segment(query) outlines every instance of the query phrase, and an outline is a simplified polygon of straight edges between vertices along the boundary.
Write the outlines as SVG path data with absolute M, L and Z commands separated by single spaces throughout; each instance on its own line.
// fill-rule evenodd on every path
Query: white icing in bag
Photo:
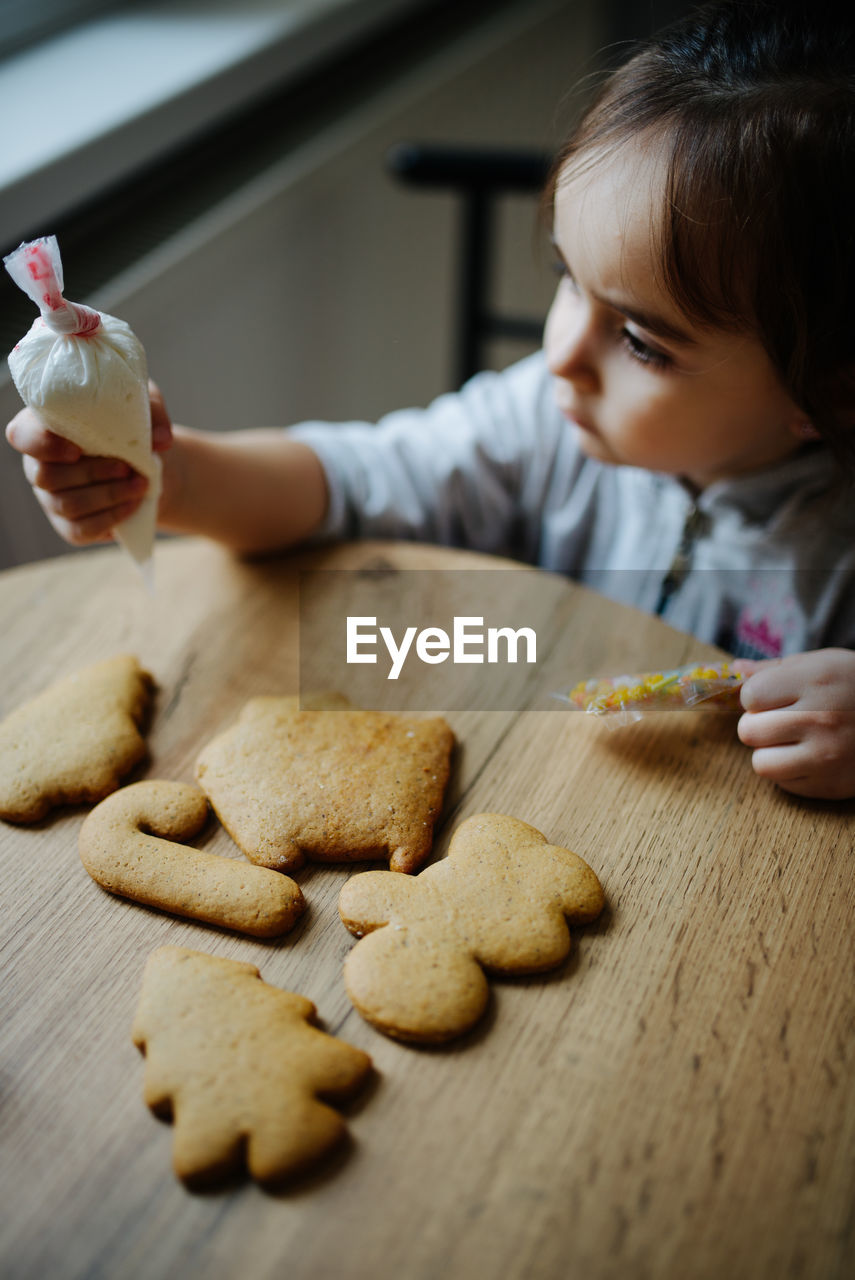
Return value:
M 9 274 L 39 306 L 42 314 L 8 356 L 12 378 L 24 402 L 40 413 L 52 431 L 79 446 L 85 453 L 121 459 L 149 479 L 149 489 L 136 512 L 115 529 L 115 535 L 143 571 L 144 579 L 152 581 L 149 562 L 153 547 L 160 486 L 160 460 L 152 451 L 146 360 L 143 347 L 125 321 L 67 301 L 62 296 L 62 268 L 54 236 L 24 245 L 4 259 Z

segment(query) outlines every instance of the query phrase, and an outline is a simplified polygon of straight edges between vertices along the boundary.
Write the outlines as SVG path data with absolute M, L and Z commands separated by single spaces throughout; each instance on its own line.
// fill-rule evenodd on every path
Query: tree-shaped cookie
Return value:
M 0 725 L 0 817 L 17 822 L 36 822 L 57 805 L 96 802 L 116 789 L 122 779 L 143 757 L 147 749 L 139 728 L 149 705 L 153 681 L 133 656 L 121 655 L 91 665 L 61 680 L 10 713 Z
M 314 1162 L 342 1138 L 346 1128 L 340 1115 L 320 1099 L 343 1101 L 354 1094 L 371 1070 L 371 1059 L 363 1052 L 328 1035 L 310 1023 L 316 1008 L 307 998 L 264 984 L 255 966 L 175 947 L 162 947 L 148 959 L 132 1034 L 134 1042 L 146 1055 L 144 1098 L 155 1113 L 174 1118 L 173 1166 L 178 1176 L 192 1186 L 209 1183 L 246 1164 L 251 1175 L 262 1183 L 274 1183 Z
M 454 832 L 447 857 L 410 878 L 372 870 L 350 878 L 341 891 L 338 909 L 347 928 L 361 938 L 346 960 L 344 973 L 347 992 L 359 1012 L 379 1029 L 396 1038 L 418 1042 L 442 1042 L 461 1034 L 474 1025 L 485 1010 L 490 990 L 484 973 L 531 974 L 557 966 L 569 953 L 572 943 L 568 924 L 594 920 L 604 905 L 603 889 L 591 868 L 573 851 L 549 844 L 540 831 L 514 818 L 494 813 L 470 817 Z
M 393 871 L 414 872 L 427 858 L 449 773 L 453 736 L 445 720 L 362 710 L 350 707 L 300 709 L 298 698 L 262 697 L 248 701 L 235 725 L 211 741 L 198 756 L 196 776 L 226 830 L 250 861 L 282 872 L 300 868 L 306 859 L 329 862 L 389 858 Z

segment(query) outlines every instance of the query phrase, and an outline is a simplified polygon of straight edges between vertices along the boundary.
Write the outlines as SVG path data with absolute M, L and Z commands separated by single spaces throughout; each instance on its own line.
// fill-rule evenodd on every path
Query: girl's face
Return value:
M 556 189 L 553 236 L 562 277 L 547 320 L 544 343 L 559 407 L 578 432 L 582 450 L 594 459 L 680 475 L 701 489 L 714 481 L 769 466 L 796 452 L 805 417 L 788 396 L 758 338 L 749 332 L 703 328 L 685 318 L 656 279 L 650 229 L 662 180 L 662 166 L 638 147 L 628 147 L 585 173 L 562 173 Z

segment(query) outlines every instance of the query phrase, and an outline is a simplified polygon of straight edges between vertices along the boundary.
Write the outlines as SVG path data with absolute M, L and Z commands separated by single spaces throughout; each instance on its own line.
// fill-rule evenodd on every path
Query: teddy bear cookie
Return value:
M 10 713 L 0 724 L 0 818 L 21 823 L 37 822 L 58 805 L 97 802 L 117 788 L 121 780 L 146 755 L 146 744 L 139 729 L 150 704 L 154 681 L 133 656 L 121 655 L 88 666 L 57 682 Z
M 184 842 L 199 834 L 209 815 L 207 798 L 193 786 L 177 781 L 146 780 L 127 786 L 103 800 L 86 818 L 79 833 L 79 853 L 84 866 L 94 880 L 111 892 L 172 913 L 260 937 L 273 937 L 289 931 L 305 909 L 304 895 L 293 880 L 277 872 L 188 847 Z
M 361 938 L 345 961 L 344 976 L 348 995 L 359 1012 L 378 1029 L 400 1040 L 430 1043 L 444 1042 L 469 1030 L 484 1013 L 490 993 L 485 971 L 506 974 L 532 974 L 555 967 L 569 954 L 572 943 L 568 922 L 577 925 L 596 919 L 605 904 L 602 886 L 591 868 L 571 850 L 549 844 L 543 834 L 520 820 L 499 814 L 482 814 L 469 818 L 454 832 L 447 857 L 410 878 L 372 870 L 351 877 L 340 892 L 339 911 L 346 928 Z
M 360 710 L 340 699 L 306 709 L 293 697 L 258 697 L 247 702 L 236 724 L 211 741 L 198 756 L 196 776 L 223 825 L 251 862 L 282 871 L 298 869 L 307 859 L 328 862 L 388 858 L 392 871 L 413 872 L 428 858 L 450 768 L 453 734 L 443 719 Z
M 274 1184 L 312 1164 L 342 1139 L 346 1130 L 343 1118 L 328 1103 L 349 1100 L 368 1077 L 372 1064 L 368 1055 L 311 1025 L 316 1008 L 308 998 L 265 984 L 256 966 L 176 947 L 162 947 L 149 956 L 132 1031 L 133 1042 L 145 1053 L 144 1099 L 154 1113 L 174 1120 L 173 1162 L 176 1175 L 191 1186 L 206 1185 L 245 1166 L 256 1181 Z

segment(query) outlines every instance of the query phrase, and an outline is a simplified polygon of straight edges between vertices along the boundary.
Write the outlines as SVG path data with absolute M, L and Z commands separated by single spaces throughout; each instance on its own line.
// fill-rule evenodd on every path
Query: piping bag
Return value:
M 152 450 L 146 356 L 141 344 L 126 322 L 63 298 L 63 272 L 57 240 L 52 236 L 25 243 L 4 258 L 6 269 L 16 284 L 38 305 L 41 314 L 7 357 L 13 381 L 25 404 L 38 411 L 52 431 L 75 444 L 87 454 L 118 458 L 148 478 L 149 487 L 138 509 L 114 529 L 115 537 L 135 561 L 149 589 L 153 588 L 152 558 L 162 463 Z

